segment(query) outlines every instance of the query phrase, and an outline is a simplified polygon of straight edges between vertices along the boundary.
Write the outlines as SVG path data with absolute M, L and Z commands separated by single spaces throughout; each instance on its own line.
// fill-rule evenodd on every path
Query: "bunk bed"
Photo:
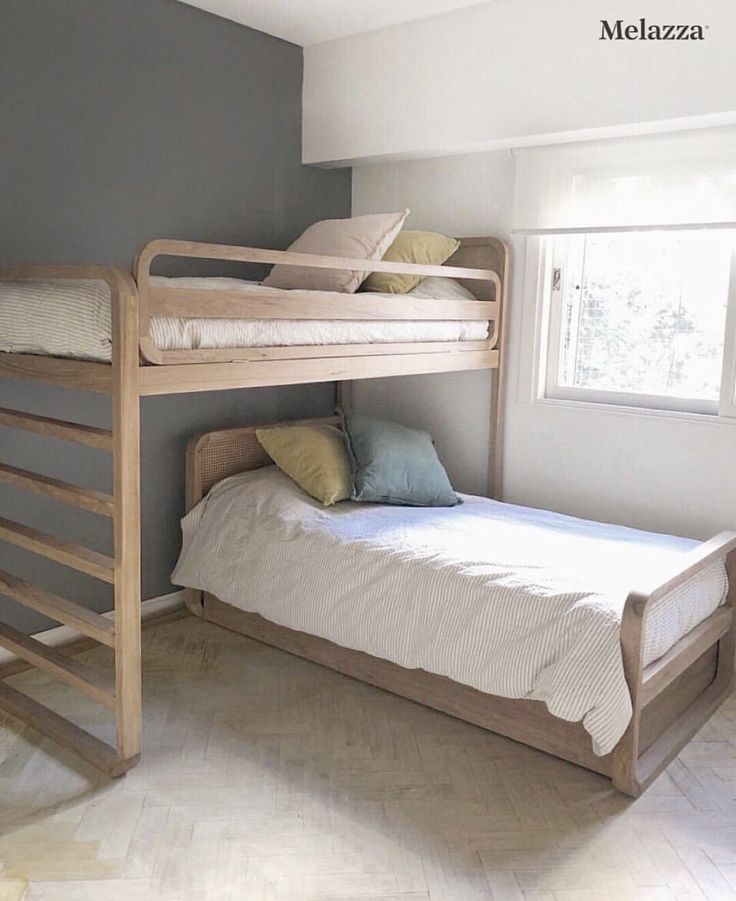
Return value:
M 48 303 L 54 303 L 53 285 L 78 281 L 103 284 L 110 300 L 111 348 L 109 361 L 39 353 L 0 352 L 0 378 L 52 385 L 111 396 L 113 426 L 109 430 L 14 409 L 0 409 L 0 425 L 110 452 L 114 484 L 111 495 L 0 463 L 0 482 L 113 520 L 113 552 L 103 554 L 1 516 L 0 540 L 113 586 L 114 619 L 110 620 L 65 597 L 0 570 L 0 594 L 71 628 L 114 651 L 114 679 L 6 625 L 0 625 L 0 646 L 113 710 L 116 732 L 115 745 L 104 742 L 0 679 L 0 706 L 113 777 L 123 774 L 138 762 L 141 746 L 140 527 L 140 398 L 145 396 L 318 382 L 346 383 L 354 379 L 481 369 L 494 370 L 494 469 L 489 480 L 491 491 L 500 484 L 500 454 L 503 334 L 502 323 L 507 277 L 507 249 L 496 238 L 464 238 L 455 254 L 442 266 L 391 263 L 192 242 L 157 240 L 145 246 L 133 263 L 132 276 L 114 267 L 87 265 L 35 265 L 0 267 L 0 282 L 52 285 Z M 287 323 L 332 321 L 399 323 L 423 321 L 486 323 L 483 339 L 238 347 L 159 349 L 152 335 L 152 326 L 162 318 L 235 321 L 283 320 Z M 278 264 L 458 279 L 475 299 L 418 298 L 285 290 L 265 294 L 246 285 L 158 278 L 150 270 L 159 257 L 268 265 Z M 217 466 L 227 466 L 221 455 Z
M 115 746 L 108 745 L 0 680 L 0 706 L 113 776 L 127 772 L 139 759 L 141 738 L 140 615 L 139 401 L 142 396 L 329 381 L 347 385 L 353 379 L 481 369 L 493 370 L 492 463 L 489 473 L 489 496 L 500 496 L 505 291 L 508 279 L 506 247 L 495 238 L 462 239 L 457 253 L 441 268 L 172 241 L 153 241 L 135 259 L 132 277 L 114 268 L 95 266 L 29 266 L 0 268 L 0 281 L 102 280 L 109 290 L 112 314 L 112 347 L 110 363 L 22 353 L 0 353 L 0 377 L 104 393 L 112 396 L 113 429 L 105 430 L 16 410 L 0 409 L 0 425 L 104 449 L 112 454 L 114 492 L 109 496 L 0 464 L 0 481 L 113 519 L 114 548 L 108 557 L 4 518 L 0 520 L 0 539 L 113 585 L 114 622 L 69 600 L 1 571 L 0 593 L 73 628 L 115 651 L 115 679 L 108 683 L 90 668 L 6 626 L 0 626 L 0 645 L 113 709 L 117 732 Z M 582 726 L 553 717 L 539 701 L 494 696 L 423 670 L 410 669 L 237 611 L 210 595 L 189 592 L 189 607 L 198 615 L 608 776 L 619 790 L 634 797 L 644 790 L 697 732 L 730 692 L 734 672 L 736 579 L 736 534 L 723 533 L 685 553 L 676 569 L 651 584 L 633 588 L 626 599 L 621 626 L 621 657 L 634 711 L 627 730 L 613 750 L 603 757 L 594 754 Z M 471 321 L 488 323 L 488 335 L 483 340 L 222 348 L 159 348 L 154 337 L 155 319 L 163 317 L 239 320 Z M 151 274 L 151 264 L 160 256 L 265 264 L 280 264 L 446 277 L 460 280 L 476 299 L 419 299 L 289 292 L 269 296 L 254 290 L 161 280 Z M 723 563 L 730 584 L 724 603 L 681 638 L 664 656 L 645 665 L 644 643 L 647 620 L 657 602 L 717 563 Z M 190 509 L 222 478 L 269 463 L 250 427 L 209 433 L 192 440 L 187 465 L 187 504 Z

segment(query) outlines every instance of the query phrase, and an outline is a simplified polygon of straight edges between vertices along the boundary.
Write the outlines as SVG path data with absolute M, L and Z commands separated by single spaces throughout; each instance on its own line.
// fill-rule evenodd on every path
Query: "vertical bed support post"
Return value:
M 113 382 L 114 554 L 114 586 L 116 685 L 116 717 L 117 747 L 121 770 L 128 770 L 140 756 L 142 707 L 141 688 L 140 529 L 140 403 L 138 385 L 138 307 L 135 287 L 131 279 L 120 274 L 117 286 L 117 302 L 113 304 Z
M 501 284 L 495 283 L 495 299 L 499 305 L 497 318 L 494 324 L 494 329 L 499 357 L 497 366 L 492 372 L 491 400 L 492 408 L 490 422 L 488 481 L 488 496 L 499 501 L 503 496 L 503 437 L 505 394 L 505 359 L 508 330 L 508 325 L 504 318 L 506 312 L 507 292 L 508 250 L 504 244 L 503 272 Z

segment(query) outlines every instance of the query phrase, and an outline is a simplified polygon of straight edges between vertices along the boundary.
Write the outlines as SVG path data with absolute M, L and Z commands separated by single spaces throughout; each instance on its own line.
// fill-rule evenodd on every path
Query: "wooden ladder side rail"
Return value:
M 632 718 L 625 733 L 613 753 L 613 783 L 620 791 L 637 798 L 674 758 L 710 716 L 730 691 L 733 682 L 736 645 L 736 532 L 723 532 L 698 546 L 685 556 L 682 568 L 657 585 L 631 592 L 627 598 L 622 619 L 621 640 L 624 670 L 631 694 Z M 729 583 L 725 604 L 679 641 L 668 654 L 648 666 L 644 667 L 644 643 L 647 611 L 652 604 L 718 561 L 724 561 Z M 717 662 L 713 681 L 673 724 L 658 737 L 650 747 L 642 750 L 640 731 L 642 716 L 648 704 L 666 690 L 690 666 L 710 650 L 717 644 Z
M 112 393 L 113 423 L 112 431 L 1 408 L 0 424 L 113 452 L 113 496 L 5 465 L 0 468 L 0 481 L 113 518 L 114 553 L 112 558 L 8 520 L 0 521 L 0 538 L 114 585 L 114 622 L 57 595 L 7 573 L 0 572 L 0 593 L 70 626 L 114 649 L 115 661 L 114 685 L 91 669 L 6 626 L 0 629 L 0 643 L 21 657 L 115 709 L 117 747 L 111 747 L 54 712 L 0 681 L 0 706 L 111 776 L 122 775 L 139 760 L 141 736 L 139 421 L 138 297 L 132 277 L 108 266 L 23 266 L 0 268 L 0 279 L 29 279 L 90 278 L 106 280 L 111 292 L 113 349 L 111 366 L 63 361 L 63 369 L 48 364 L 48 359 L 0 353 L 0 377 L 52 383 L 93 391 L 104 390 Z

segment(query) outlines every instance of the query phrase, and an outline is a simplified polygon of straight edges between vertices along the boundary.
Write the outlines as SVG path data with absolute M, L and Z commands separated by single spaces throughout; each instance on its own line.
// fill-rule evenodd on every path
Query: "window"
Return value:
M 725 228 L 682 229 L 576 233 L 545 238 L 547 320 L 546 363 L 542 388 L 544 397 L 734 416 L 733 349 L 736 318 L 729 314 L 729 302 L 736 306 L 736 290 L 729 290 L 736 243 L 736 230 Z

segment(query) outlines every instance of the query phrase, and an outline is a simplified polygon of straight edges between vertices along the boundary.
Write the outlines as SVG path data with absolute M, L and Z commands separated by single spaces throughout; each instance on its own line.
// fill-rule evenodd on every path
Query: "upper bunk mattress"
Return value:
M 488 336 L 488 321 L 439 321 L 275 320 L 184 319 L 171 317 L 153 317 L 150 324 L 150 335 L 159 350 L 180 350 L 284 346 L 397 343 L 481 340 Z M 110 362 L 112 345 L 109 288 L 104 281 L 68 279 L 49 282 L 0 282 L 0 351 L 46 355 Z M 234 278 L 173 278 L 153 277 L 152 284 L 221 290 L 234 290 L 267 295 L 284 295 L 281 290 Z M 366 294 L 365 297 L 398 299 L 396 295 Z M 335 298 L 344 299 L 345 295 L 336 293 Z
M 609 753 L 624 733 L 632 713 L 620 646 L 620 625 L 625 601 L 632 587 L 670 574 L 696 542 L 468 496 L 460 507 L 436 509 L 395 507 L 345 502 L 325 510 L 273 466 L 225 479 L 183 520 L 183 551 L 172 580 L 177 584 L 208 592 L 225 602 L 292 629 L 312 634 L 410 668 L 421 668 L 498 696 L 542 700 L 553 715 L 583 724 L 598 755 Z M 645 665 L 659 658 L 724 601 L 728 584 L 724 566 L 718 561 L 654 604 L 646 616 Z

